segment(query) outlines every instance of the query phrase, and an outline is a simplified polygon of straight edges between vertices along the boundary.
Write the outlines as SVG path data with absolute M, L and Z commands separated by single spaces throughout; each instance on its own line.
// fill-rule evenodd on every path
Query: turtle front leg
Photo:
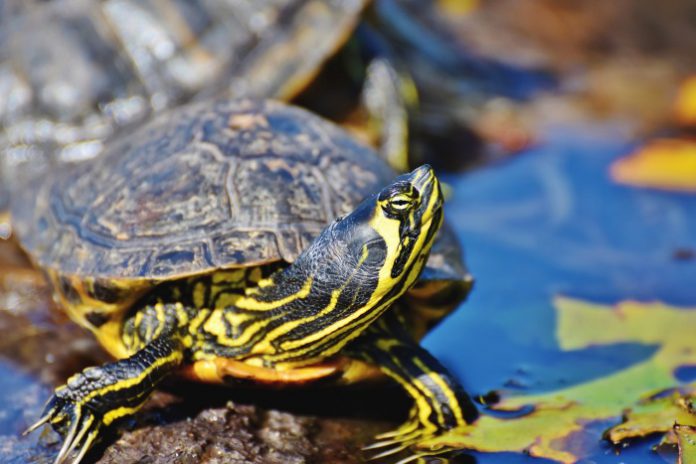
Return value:
M 369 329 L 346 349 L 349 356 L 377 365 L 383 372 L 401 385 L 414 402 L 407 422 L 394 431 L 377 436 L 377 442 L 363 449 L 379 451 L 369 459 L 379 459 L 411 448 L 415 454 L 402 462 L 407 462 L 432 453 L 418 449 L 419 445 L 452 429 L 466 426 L 477 418 L 478 412 L 473 402 L 456 380 L 434 357 L 418 344 L 404 328 L 404 322 L 395 311 L 391 311 Z
M 79 463 L 102 429 L 116 420 L 136 413 L 160 382 L 182 364 L 184 357 L 184 346 L 177 330 L 160 331 L 157 339 L 142 343 L 142 347 L 130 357 L 97 367 L 90 367 L 68 379 L 67 383 L 57 388 L 45 407 L 41 418 L 25 431 L 26 435 L 47 422 L 65 438 L 54 464 L 62 464 L 75 450 L 76 456 L 71 462 L 75 464 Z M 144 317 L 139 317 L 137 321 L 148 327 L 148 312 L 155 312 L 153 307 L 151 311 L 144 310 Z

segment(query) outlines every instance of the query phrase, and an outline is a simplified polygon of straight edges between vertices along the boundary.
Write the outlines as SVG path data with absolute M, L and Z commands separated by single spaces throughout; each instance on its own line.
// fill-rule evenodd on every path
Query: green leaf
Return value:
M 696 427 L 685 425 L 676 425 L 674 429 L 678 439 L 679 453 L 679 464 L 696 464 Z
M 571 463 L 583 457 L 583 449 L 575 441 L 588 423 L 613 419 L 618 423 L 626 416 L 625 422 L 606 433 L 614 441 L 655 432 L 671 432 L 674 424 L 680 421 L 685 424 L 696 425 L 685 395 L 676 394 L 652 400 L 660 393 L 679 386 L 679 382 L 674 373 L 680 366 L 696 364 L 696 337 L 692 336 L 696 323 L 696 309 L 671 307 L 658 302 L 652 303 L 623 302 L 613 306 L 594 304 L 574 299 L 559 297 L 554 302 L 557 319 L 557 339 L 559 347 L 564 351 L 579 350 L 595 346 L 630 342 L 651 345 L 657 348 L 651 357 L 607 376 L 548 393 L 503 398 L 494 408 L 501 411 L 522 411 L 529 408 L 530 413 L 514 418 L 504 418 L 485 415 L 470 426 L 452 431 L 427 443 L 426 447 L 444 446 L 490 452 L 527 452 L 531 455 Z

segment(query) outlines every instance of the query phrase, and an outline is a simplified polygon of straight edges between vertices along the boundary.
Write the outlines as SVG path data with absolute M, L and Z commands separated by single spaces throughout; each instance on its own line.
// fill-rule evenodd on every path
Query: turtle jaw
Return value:
M 420 264 L 427 259 L 436 234 L 443 222 L 443 198 L 440 184 L 432 169 L 429 165 L 423 165 L 410 173 L 400 176 L 393 185 L 402 185 L 401 189 L 406 191 L 412 204 L 395 214 L 390 211 L 395 203 L 400 201 L 399 196 L 392 193 L 391 208 L 383 202 L 383 208 L 386 216 L 398 220 L 398 247 L 394 250 L 399 254 L 395 259 L 395 270 L 403 267 L 407 261 L 418 260 Z
M 384 244 L 384 263 L 380 271 L 376 293 L 396 299 L 414 285 L 428 257 L 436 234 L 443 220 L 443 200 L 439 183 L 431 167 L 424 165 L 411 172 L 398 177 L 394 182 L 381 191 L 377 198 L 374 214 L 370 220 L 370 227 L 381 239 Z
M 419 235 L 426 234 L 434 225 L 435 229 L 439 229 L 443 219 L 442 209 L 444 201 L 440 184 L 432 168 L 428 165 L 423 165 L 413 171 L 398 177 L 394 182 L 379 194 L 378 204 L 387 218 L 399 221 L 398 234 L 403 245 L 407 242 L 416 240 Z
M 434 218 L 436 224 L 442 222 L 442 208 L 444 202 L 440 183 L 431 167 L 427 164 L 418 168 L 406 175 L 408 180 L 420 194 L 420 205 L 416 211 L 416 215 L 420 223 L 415 225 L 422 227 L 428 225 Z

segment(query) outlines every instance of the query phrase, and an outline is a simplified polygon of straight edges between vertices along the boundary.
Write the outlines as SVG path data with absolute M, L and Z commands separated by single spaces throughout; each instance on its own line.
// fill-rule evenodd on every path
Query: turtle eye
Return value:
M 389 200 L 389 205 L 393 210 L 398 211 L 406 211 L 412 206 L 413 202 L 413 198 L 405 194 L 401 194 Z
M 385 211 L 388 216 L 403 216 L 405 215 L 419 204 L 419 193 L 412 185 L 408 184 L 401 185 L 396 184 L 390 192 L 382 198 L 382 204 Z

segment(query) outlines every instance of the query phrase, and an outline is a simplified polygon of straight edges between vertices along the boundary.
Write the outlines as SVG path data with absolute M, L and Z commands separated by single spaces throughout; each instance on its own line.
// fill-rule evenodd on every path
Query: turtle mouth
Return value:
M 437 207 L 429 213 L 427 218 L 422 219 L 416 227 L 409 228 L 404 235 L 404 240 L 415 240 L 425 232 L 423 231 L 432 231 L 438 229 L 443 215 L 443 211 L 441 207 Z
M 423 165 L 412 172 L 410 181 L 420 194 L 420 205 L 419 210 L 416 216 L 416 227 L 408 233 L 410 234 L 419 234 L 417 229 L 429 226 L 433 219 L 438 219 L 442 214 L 442 208 L 444 203 L 440 183 L 430 165 Z
M 431 236 L 441 223 L 444 205 L 440 184 L 432 169 L 429 165 L 424 165 L 411 172 L 402 176 L 399 181 L 402 185 L 409 185 L 415 192 L 414 196 L 418 200 L 415 208 L 407 212 L 405 211 L 395 216 L 400 220 L 399 233 L 401 245 L 408 248 L 413 246 L 419 237 L 426 235 Z

